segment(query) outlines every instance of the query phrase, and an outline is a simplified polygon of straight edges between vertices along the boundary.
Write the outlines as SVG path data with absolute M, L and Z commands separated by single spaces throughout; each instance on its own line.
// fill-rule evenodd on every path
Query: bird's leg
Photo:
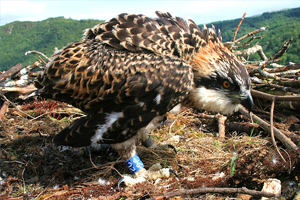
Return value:
M 169 149 L 167 148 L 172 148 L 175 152 L 176 154 L 177 152 L 175 148 L 175 147 L 169 144 L 165 145 L 161 145 L 155 144 L 151 137 L 147 134 L 152 130 L 148 130 L 146 128 L 141 135 L 141 137 L 142 145 L 148 148 L 159 148 L 165 150 Z M 152 122 L 154 128 L 153 129 L 157 128 L 160 122 L 163 120 L 164 116 L 157 116 Z M 169 113 L 172 114 L 177 114 L 180 112 L 181 108 L 181 104 L 177 104 Z
M 144 132 L 142 135 L 141 139 L 142 145 L 148 148 L 157 149 L 165 150 L 167 151 L 169 149 L 173 149 L 175 153 L 176 154 L 177 154 L 177 150 L 176 149 L 173 145 L 167 144 L 158 144 L 154 143 L 153 139 L 146 133 Z
M 147 180 L 155 180 L 161 178 L 168 178 L 170 174 L 170 170 L 167 168 L 162 168 L 162 167 L 159 163 L 154 165 L 147 170 L 144 167 L 144 165 L 136 153 L 136 146 L 134 145 L 130 145 L 130 146 L 124 149 L 118 149 L 118 151 L 122 159 L 126 160 L 125 162 L 128 167 L 132 173 L 131 175 L 125 174 L 121 176 L 123 177 L 119 180 L 118 184 L 118 188 L 123 181 L 125 185 L 130 186 L 139 183 L 144 182 Z

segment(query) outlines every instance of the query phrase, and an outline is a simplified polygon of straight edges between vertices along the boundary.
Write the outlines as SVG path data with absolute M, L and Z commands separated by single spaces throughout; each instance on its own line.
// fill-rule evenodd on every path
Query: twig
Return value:
M 280 57 L 285 53 L 287 49 L 290 45 L 291 41 L 292 43 L 293 38 L 292 38 L 287 42 L 285 41 L 280 51 L 270 58 L 270 60 L 272 60 L 276 59 Z
M 7 101 L 14 106 L 17 110 L 23 114 L 24 114 L 29 117 L 31 118 L 35 118 L 31 116 L 19 109 L 17 105 L 6 98 L 5 95 L 3 95 L 0 91 L 0 96 L 1 96 Z
M 273 95 L 272 100 L 271 108 L 270 117 L 270 130 L 272 142 L 281 158 L 282 158 L 285 163 L 286 161 L 280 152 L 276 143 L 274 135 L 273 126 L 273 118 L 274 108 L 275 102 L 275 98 Z
M 300 94 L 300 91 L 294 88 L 290 87 L 286 87 L 275 84 L 267 83 L 263 84 L 257 84 L 255 85 L 255 89 L 263 88 L 265 87 L 269 87 L 282 90 L 282 91 L 287 92 L 292 92 L 298 94 Z
M 293 142 L 292 142 L 290 138 L 287 137 L 277 129 L 278 128 L 273 127 L 274 134 L 276 138 L 280 140 L 287 149 L 289 149 L 298 150 L 297 144 L 296 146 Z M 268 132 L 270 131 L 270 125 L 266 122 L 254 114 L 252 114 L 253 120 L 259 124 L 261 128 Z M 248 111 L 243 108 L 240 108 L 239 111 L 242 114 L 249 117 L 249 115 Z
M 44 54 L 38 51 L 34 50 L 30 51 L 25 52 L 25 55 L 32 54 L 38 54 L 42 56 L 48 60 L 49 61 L 51 60 Z
M 21 63 L 18 63 L 18 64 L 8 70 L 4 73 L 0 75 L 0 83 L 6 80 L 6 79 L 19 72 L 23 67 Z
M 238 193 L 249 194 L 256 197 L 263 197 L 261 196 L 268 197 L 275 197 L 276 195 L 272 193 L 264 192 L 260 191 L 250 190 L 244 187 L 240 188 L 200 188 L 187 190 L 172 192 L 167 193 L 162 196 L 150 198 L 153 200 L 157 200 L 165 198 L 167 199 L 176 196 L 191 195 L 195 195 L 205 193 Z
M 7 101 L 5 101 L 2 106 L 0 112 L 0 118 L 1 120 L 4 116 L 4 115 L 7 111 L 9 104 L 9 102 Z
M 300 63 L 295 63 L 297 64 L 288 65 L 280 67 L 272 68 L 266 68 L 265 71 L 268 71 L 266 72 L 270 73 L 282 72 L 290 70 L 295 70 L 300 69 Z
M 243 16 L 240 21 L 234 34 L 234 36 L 232 40 L 232 42 L 234 42 L 236 38 L 237 33 L 246 15 L 246 11 L 243 15 Z
M 92 160 L 91 155 L 90 149 L 89 151 L 88 149 L 89 155 L 89 157 L 90 161 L 94 168 L 98 168 L 97 167 Z
M 225 139 L 225 122 L 227 118 L 226 116 L 220 115 L 218 117 L 218 121 L 219 135 L 220 141 L 224 141 Z
M 262 60 L 266 61 L 267 59 L 268 58 L 264 55 L 262 46 L 258 45 L 254 45 L 253 47 L 243 50 L 234 52 L 235 55 L 239 57 L 244 56 L 242 57 L 247 57 L 254 54 L 254 53 L 258 52 L 261 57 Z
M 261 27 L 261 28 L 247 34 L 233 42 L 236 43 L 237 43 L 245 39 L 246 38 L 251 36 L 255 34 L 266 30 L 269 26 L 265 26 L 267 27 Z
M 282 101 L 300 101 L 300 96 L 280 96 L 272 95 L 259 91 L 252 89 L 251 90 L 251 94 L 256 97 L 261 98 L 272 101 L 273 97 L 275 100 Z
M 124 163 L 124 161 L 122 160 L 118 160 L 120 161 L 109 162 L 101 165 L 97 165 L 97 166 L 84 169 L 76 171 L 75 173 L 78 173 L 90 170 L 102 168 L 113 164 L 113 165 L 118 164 Z

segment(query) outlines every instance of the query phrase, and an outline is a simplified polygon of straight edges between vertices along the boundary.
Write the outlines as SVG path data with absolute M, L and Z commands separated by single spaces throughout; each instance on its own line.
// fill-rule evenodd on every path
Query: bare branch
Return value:
M 4 73 L 0 75 L 0 83 L 5 81 L 6 79 L 19 72 L 23 67 L 21 63 L 18 63 L 18 64 L 8 70 Z
M 286 51 L 293 39 L 292 38 L 287 42 L 285 41 L 280 51 L 270 58 L 270 60 L 273 60 L 278 58 L 282 56 Z
M 49 62 L 50 60 L 51 59 L 44 54 L 38 51 L 34 50 L 31 51 L 29 51 L 25 52 L 25 55 L 32 54 L 37 54 L 42 56 L 48 60 Z
M 267 27 L 261 27 L 261 28 L 249 33 L 238 39 L 234 41 L 235 44 L 247 38 L 248 37 L 249 37 L 255 34 L 266 30 L 269 26 L 265 26 Z
M 242 188 L 201 188 L 186 190 L 181 191 L 171 192 L 165 194 L 161 197 L 154 197 L 150 199 L 154 199 L 156 200 L 160 199 L 165 198 L 167 199 L 176 196 L 190 195 L 194 195 L 206 193 L 238 193 L 249 194 L 256 197 L 263 197 L 261 196 L 268 197 L 275 197 L 276 195 L 272 193 L 264 192 L 260 191 L 250 190 L 244 187 Z
M 242 19 L 240 21 L 234 34 L 234 36 L 232 40 L 232 42 L 234 42 L 236 38 L 237 33 L 246 15 L 246 11 L 243 15 Z
M 281 141 L 287 149 L 291 149 L 298 150 L 297 144 L 296 146 L 293 142 L 292 142 L 290 138 L 287 137 L 276 128 L 274 127 L 273 129 L 275 137 Z M 261 128 L 263 128 L 265 131 L 270 132 L 270 125 L 266 122 L 254 114 L 252 114 L 253 120 L 259 124 Z M 248 111 L 243 108 L 239 109 L 239 112 L 244 115 L 249 117 L 249 115 Z

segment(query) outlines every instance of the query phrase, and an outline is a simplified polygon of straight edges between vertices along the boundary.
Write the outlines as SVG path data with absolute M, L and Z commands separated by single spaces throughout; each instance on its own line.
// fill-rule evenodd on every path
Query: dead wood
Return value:
M 241 133 L 243 132 L 248 133 L 252 133 L 252 135 L 258 135 L 262 130 L 258 124 L 254 124 L 245 122 L 227 122 L 226 125 L 226 130 L 229 131 L 236 131 Z
M 292 142 L 290 138 L 286 137 L 281 131 L 274 127 L 273 128 L 274 134 L 276 138 L 280 140 L 287 149 L 299 150 L 298 149 L 298 147 Z M 266 122 L 254 114 L 250 115 L 253 117 L 254 123 L 257 123 L 262 128 L 266 131 L 270 133 L 271 126 Z M 238 110 L 240 111 L 239 112 L 244 115 L 250 117 L 248 111 L 243 108 L 242 108 Z
M 5 101 L 2 106 L 0 112 L 0 119 L 3 119 L 4 115 L 7 111 L 8 110 L 9 102 L 7 101 Z
M 258 197 L 275 197 L 276 195 L 272 193 L 265 192 L 253 190 L 250 190 L 244 187 L 240 188 L 200 188 L 187 190 L 172 192 L 167 193 L 162 196 L 157 197 L 153 197 L 150 199 L 154 200 L 158 200 L 162 199 L 167 198 L 167 199 L 175 196 L 194 195 L 206 193 L 235 193 L 250 194 L 251 196 Z
M 49 60 L 51 59 L 44 54 L 38 51 L 34 50 L 30 51 L 25 52 L 25 55 L 32 54 L 37 54 L 42 56 L 48 60 L 46 61 L 51 61 Z
M 252 87 L 252 88 L 257 90 L 263 88 L 268 87 L 281 90 L 285 92 L 290 92 L 298 94 L 300 94 L 300 90 L 299 90 L 295 88 L 290 87 L 286 87 L 279 85 L 270 83 L 267 83 L 263 84 L 254 84 L 256 85 Z
M 240 21 L 234 34 L 234 36 L 232 40 L 232 42 L 235 42 L 236 36 L 241 25 L 246 15 L 246 12 L 245 12 L 242 17 Z
M 300 80 L 290 80 L 286 81 L 282 80 L 284 81 L 280 81 L 279 80 L 278 85 L 286 86 L 287 87 L 300 88 Z
M 9 78 L 13 75 L 19 72 L 23 67 L 21 63 L 18 63 L 18 64 L 8 70 L 4 73 L 0 75 L 0 83 L 5 81 L 5 80 Z
M 37 90 L 36 86 L 35 88 L 33 84 L 31 84 L 25 87 L 0 87 L 0 89 L 3 93 L 12 92 L 17 92 L 17 93 L 25 95 L 31 93 L 36 90 Z
M 265 71 L 267 71 L 269 73 L 283 72 L 285 71 L 292 70 L 296 70 L 300 69 L 300 63 L 295 63 L 297 64 L 293 64 L 280 67 L 272 68 L 266 68 Z
M 300 101 L 300 96 L 278 96 L 269 94 L 259 91 L 252 89 L 251 88 L 251 92 L 252 96 L 256 97 L 261 98 L 272 101 L 273 97 L 275 100 L 282 101 Z
M 282 47 L 279 52 L 274 55 L 269 59 L 272 60 L 273 60 L 278 58 L 282 56 L 286 51 L 293 39 L 292 38 L 287 42 L 285 41 Z
M 252 47 L 244 50 L 234 52 L 234 54 L 238 57 L 247 57 L 256 53 L 258 53 L 260 56 L 262 60 L 266 61 L 267 59 L 267 58 L 264 53 L 263 50 L 262 46 L 258 45 L 256 45 Z
M 220 141 L 224 141 L 225 139 L 225 122 L 227 118 L 228 117 L 221 115 L 219 115 L 218 118 L 218 123 L 219 133 Z

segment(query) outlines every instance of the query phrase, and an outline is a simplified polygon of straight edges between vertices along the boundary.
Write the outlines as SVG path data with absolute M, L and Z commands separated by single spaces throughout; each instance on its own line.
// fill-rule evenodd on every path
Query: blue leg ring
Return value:
M 144 165 L 138 156 L 139 155 L 136 155 L 134 156 L 130 159 L 125 162 L 128 167 L 132 173 L 134 173 L 138 171 L 140 169 L 144 167 Z

